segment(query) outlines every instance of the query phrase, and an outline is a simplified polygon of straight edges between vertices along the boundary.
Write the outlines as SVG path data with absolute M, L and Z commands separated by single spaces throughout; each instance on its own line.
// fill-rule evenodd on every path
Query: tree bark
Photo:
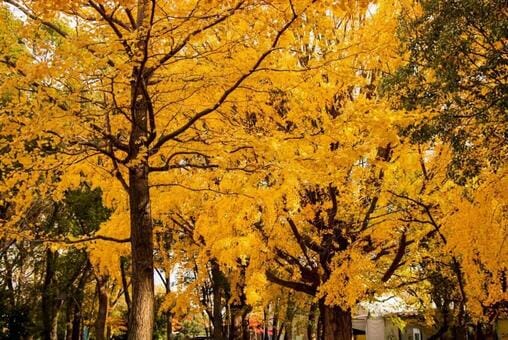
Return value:
M 137 161 L 129 169 L 129 196 L 132 266 L 132 304 L 129 317 L 129 340 L 152 340 L 154 323 L 154 293 L 153 226 L 151 216 L 150 204 L 148 155 L 146 151 L 146 143 L 149 137 L 148 126 L 148 113 L 149 99 L 143 88 L 148 81 L 140 64 L 133 68 L 131 84 L 131 101 L 132 120 L 129 144 L 130 158 Z M 139 30 L 145 26 L 146 14 L 151 2 L 147 0 L 138 0 L 138 15 L 137 19 Z M 142 50 L 146 37 L 138 37 L 138 50 Z
M 98 306 L 98 311 L 97 318 L 95 326 L 97 340 L 105 340 L 107 337 L 107 321 L 109 305 L 109 297 L 107 289 L 108 276 L 101 276 L 96 279 L 97 284 Z
M 223 276 L 218 263 L 214 260 L 211 260 L 212 287 L 213 285 L 213 339 L 218 340 L 224 339 L 223 328 L 222 308 L 222 304 Z
M 337 306 L 329 306 L 325 304 L 323 298 L 319 302 L 319 307 L 322 320 L 323 336 L 323 340 L 351 340 L 352 336 L 352 319 L 350 310 L 345 310 Z
M 154 314 L 153 242 L 153 231 L 150 210 L 150 200 L 148 182 L 148 167 L 146 163 L 129 170 L 131 226 L 132 275 L 132 304 L 129 323 L 129 340 L 151 340 L 153 332 Z

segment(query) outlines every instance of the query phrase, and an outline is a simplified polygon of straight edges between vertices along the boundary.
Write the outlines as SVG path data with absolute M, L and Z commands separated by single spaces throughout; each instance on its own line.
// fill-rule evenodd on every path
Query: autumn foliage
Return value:
M 352 339 L 352 319 L 361 304 L 394 295 L 422 317 L 436 338 L 464 339 L 473 327 L 477 336 L 491 332 L 496 321 L 508 314 L 508 220 L 506 81 L 507 59 L 507 13 L 501 1 L 393 1 L 245 0 L 209 1 L 116 0 L 36 1 L 3 0 L 0 4 L 0 307 L 0 338 L 22 338 L 29 335 L 46 339 L 80 339 L 85 330 L 99 340 L 127 334 L 128 339 L 174 338 L 206 334 L 215 339 L 248 339 L 255 334 L 290 339 L 300 334 L 319 339 Z

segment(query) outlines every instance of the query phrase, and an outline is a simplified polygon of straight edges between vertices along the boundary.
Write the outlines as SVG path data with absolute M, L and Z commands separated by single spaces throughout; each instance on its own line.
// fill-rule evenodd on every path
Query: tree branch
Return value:
M 269 270 L 268 269 L 265 273 L 267 280 L 271 282 L 285 287 L 291 289 L 308 294 L 308 295 L 315 296 L 317 291 L 315 287 L 299 282 L 292 281 L 279 278 L 275 273 Z
M 160 148 L 168 141 L 178 136 L 194 125 L 201 118 L 217 110 L 238 87 L 258 69 L 263 62 L 276 48 L 283 34 L 288 30 L 291 25 L 298 17 L 295 13 L 292 18 L 278 31 L 269 49 L 262 53 L 252 67 L 235 81 L 231 86 L 224 91 L 222 95 L 214 105 L 197 113 L 184 124 L 172 132 L 168 134 L 161 136 L 152 149 L 152 153 L 157 153 Z

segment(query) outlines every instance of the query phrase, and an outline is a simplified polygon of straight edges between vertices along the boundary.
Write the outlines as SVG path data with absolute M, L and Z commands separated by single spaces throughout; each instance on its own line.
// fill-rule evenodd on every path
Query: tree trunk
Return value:
M 231 314 L 231 318 L 232 318 L 229 337 L 230 340 L 247 340 L 250 338 L 249 329 L 248 319 L 248 315 L 251 309 L 250 305 L 235 305 L 230 306 Z
M 135 66 L 132 73 L 131 101 L 132 119 L 129 149 L 131 158 L 136 160 L 136 165 L 129 167 L 129 196 L 132 266 L 132 303 L 129 320 L 129 340 L 152 340 L 154 323 L 154 300 L 153 227 L 151 216 L 149 186 L 149 176 L 148 155 L 146 151 L 146 143 L 148 139 L 148 99 L 144 92 L 143 87 L 148 81 L 139 66 Z M 138 0 L 138 26 L 142 29 L 145 25 L 145 16 L 150 5 L 150 0 Z M 140 37 L 138 41 L 138 48 L 142 50 L 144 43 L 144 37 Z
M 263 311 L 263 335 L 262 340 L 269 340 L 268 337 L 268 311 L 266 306 Z
M 71 340 L 80 340 L 81 338 L 81 305 L 75 304 L 74 307 L 72 326 L 72 335 Z
M 166 314 L 166 332 L 167 340 L 171 340 L 172 336 L 172 316 L 171 312 L 167 311 L 169 312 L 164 313 Z
M 129 291 L 129 285 L 127 281 L 127 271 L 126 267 L 128 267 L 128 262 L 126 258 L 122 257 L 120 260 L 121 279 L 124 295 L 124 297 L 127 309 L 127 313 L 129 316 L 130 312 L 131 306 L 131 301 Z
M 307 340 L 312 340 L 315 328 L 315 323 L 316 311 L 317 307 L 316 303 L 312 303 L 310 307 L 308 318 L 307 329 Z
M 292 328 L 292 322 L 287 322 L 285 325 L 284 340 L 291 340 L 293 339 Z
M 272 339 L 278 339 L 278 333 L 279 313 L 279 303 L 278 298 L 274 303 L 274 309 L 272 323 Z
M 53 316 L 51 320 L 51 324 L 50 339 L 53 340 L 58 340 L 58 325 L 59 313 L 59 309 L 55 307 L 55 311 Z
M 55 263 L 58 255 L 49 249 L 46 249 L 46 267 L 42 291 L 42 304 L 43 326 L 43 340 L 57 340 L 58 312 L 57 314 L 56 303 L 55 288 L 53 286 L 55 271 Z
M 292 331 L 293 329 L 293 320 L 295 316 L 296 312 L 296 307 L 293 292 L 290 291 L 288 294 L 285 317 L 284 328 L 284 339 L 287 340 L 291 340 L 293 337 Z M 279 334 L 279 340 L 280 338 L 280 334 Z
M 149 131 L 148 122 L 150 99 L 146 85 L 150 82 L 141 63 L 133 66 L 131 84 L 131 112 L 132 118 L 129 142 L 129 158 L 135 161 L 129 168 L 129 175 L 128 188 L 129 196 L 132 268 L 132 304 L 129 316 L 129 340 L 152 340 L 154 324 L 154 291 L 153 226 L 151 217 L 149 184 L 148 147 Z M 148 15 L 152 2 L 148 0 L 137 0 L 137 22 L 138 36 L 136 44 L 136 52 L 142 52 L 148 43 L 146 33 L 149 18 Z
M 65 333 L 65 340 L 72 340 L 72 334 L 73 314 L 73 309 L 74 305 L 73 298 L 72 295 L 67 303 L 65 319 L 66 317 L 65 328 L 66 326 Z
M 230 307 L 231 317 L 231 325 L 229 337 L 230 340 L 249 340 L 250 336 L 249 332 L 248 315 L 253 307 L 247 304 L 247 298 L 245 294 L 245 288 L 246 270 L 248 263 L 243 263 L 239 258 L 238 260 L 239 278 L 235 288 L 237 296 L 234 300 Z
M 72 333 L 71 340 L 81 340 L 82 312 L 81 312 L 84 296 L 84 291 L 87 280 L 89 276 L 91 266 L 88 260 L 84 271 L 81 277 L 72 299 L 73 308 L 72 315 Z
M 241 308 L 233 307 L 232 305 L 231 309 L 232 319 L 230 331 L 230 335 L 229 339 L 232 340 L 244 340 L 243 337 L 242 327 L 243 325 L 243 321 Z
M 352 319 L 350 310 L 344 310 L 338 306 L 329 306 L 325 304 L 322 298 L 319 302 L 320 313 L 322 318 L 323 336 L 323 340 L 351 340 L 352 336 Z
M 223 276 L 218 263 L 214 259 L 211 262 L 211 268 L 213 291 L 213 339 L 218 340 L 224 339 L 223 329 L 222 306 L 222 291 L 223 281 L 222 283 Z
M 109 303 L 109 297 L 107 289 L 108 276 L 101 276 L 96 278 L 97 284 L 97 291 L 99 303 L 98 304 L 98 311 L 97 318 L 95 326 L 97 340 L 105 340 L 107 337 L 107 322 Z
M 146 164 L 129 170 L 131 221 L 131 240 L 132 262 L 132 304 L 129 323 L 129 340 L 151 340 L 153 331 L 154 305 L 153 252 L 153 234 L 152 223 L 150 213 L 150 201 L 148 183 L 148 168 Z

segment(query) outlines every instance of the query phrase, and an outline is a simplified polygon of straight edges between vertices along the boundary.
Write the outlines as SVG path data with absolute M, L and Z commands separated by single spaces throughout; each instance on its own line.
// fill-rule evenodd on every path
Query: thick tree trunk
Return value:
M 107 284 L 108 278 L 106 275 L 101 277 L 97 277 L 96 281 L 97 281 L 98 308 L 98 312 L 95 326 L 96 336 L 96 340 L 105 340 L 107 337 L 107 322 L 109 303 L 109 297 L 107 289 Z
M 322 320 L 323 334 L 323 340 L 351 340 L 352 336 L 352 319 L 350 310 L 344 310 L 337 306 L 330 306 L 326 305 L 322 298 L 319 302 L 319 307 Z
M 136 168 L 129 170 L 131 222 L 132 278 L 132 304 L 129 323 L 129 340 L 151 340 L 153 332 L 154 304 L 153 253 L 153 234 L 152 223 L 150 213 L 150 202 L 148 182 L 148 168 L 146 163 Z
M 134 162 L 129 168 L 129 178 L 128 185 L 129 197 L 130 219 L 132 266 L 132 294 L 131 309 L 129 315 L 129 340 L 152 340 L 154 324 L 154 293 L 153 226 L 151 216 L 149 186 L 149 172 L 147 147 L 147 142 L 150 136 L 148 122 L 150 100 L 148 90 L 145 86 L 150 82 L 142 64 L 133 66 L 131 84 L 131 110 L 132 118 L 129 142 L 129 156 Z M 148 15 L 151 5 L 155 3 L 148 0 L 137 0 L 137 18 L 138 40 L 136 44 L 136 51 L 143 53 L 144 48 L 148 43 L 146 34 Z
M 131 133 L 129 143 L 130 156 L 137 163 L 129 168 L 129 196 L 132 266 L 132 297 L 129 321 L 129 340 L 152 340 L 154 323 L 154 299 L 153 228 L 150 205 L 148 156 L 146 143 L 149 137 L 148 126 L 148 113 L 149 99 L 143 88 L 149 81 L 140 65 L 133 67 L 131 86 L 131 106 L 132 116 Z M 137 16 L 138 29 L 145 28 L 146 15 L 150 6 L 150 0 L 137 0 Z M 142 52 L 145 42 L 146 36 L 140 36 L 136 47 Z

